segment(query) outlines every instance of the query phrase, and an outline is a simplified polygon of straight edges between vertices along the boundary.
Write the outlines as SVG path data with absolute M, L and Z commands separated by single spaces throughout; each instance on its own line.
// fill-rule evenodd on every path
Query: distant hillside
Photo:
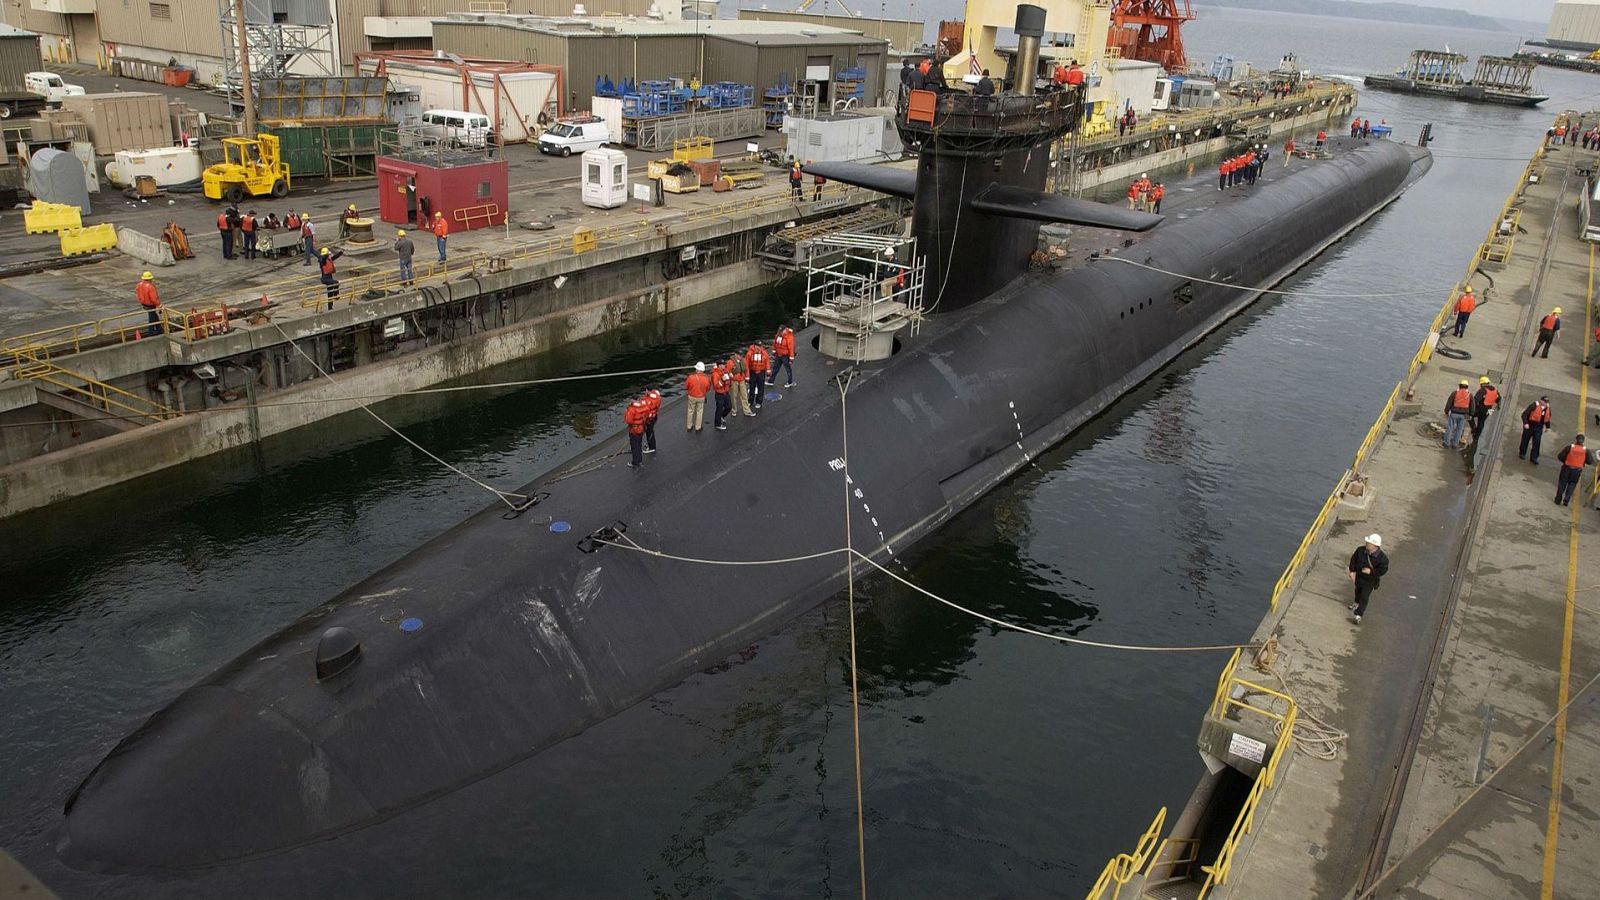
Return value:
M 1256 9 L 1281 12 L 1440 26 L 1503 32 L 1508 30 L 1499 20 L 1452 9 L 1381 2 L 1355 2 L 1351 0 L 1203 0 L 1197 5 L 1206 6 Z

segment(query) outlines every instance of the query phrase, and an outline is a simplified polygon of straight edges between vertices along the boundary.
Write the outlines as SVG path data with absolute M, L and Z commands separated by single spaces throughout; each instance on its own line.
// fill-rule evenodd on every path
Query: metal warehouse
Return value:
M 882 95 L 888 43 L 843 29 L 811 25 L 802 35 L 792 23 L 730 20 L 660 21 L 641 19 L 454 14 L 434 21 L 433 36 L 435 51 L 560 66 L 566 74 L 567 109 L 589 109 L 596 78 L 650 80 L 699 78 L 703 82 L 728 81 L 753 85 L 758 94 L 783 79 L 792 84 L 807 77 L 807 68 L 827 65 L 830 78 L 844 68 L 865 68 L 867 97 Z

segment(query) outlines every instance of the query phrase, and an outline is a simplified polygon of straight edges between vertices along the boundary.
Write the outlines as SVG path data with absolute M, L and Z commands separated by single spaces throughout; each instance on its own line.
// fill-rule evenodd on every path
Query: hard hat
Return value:
M 329 248 L 323 247 L 320 252 L 323 255 L 327 255 L 330 253 Z M 1465 382 L 1462 383 L 1465 384 Z
M 141 276 L 141 280 L 153 280 L 153 274 L 149 271 L 144 271 Z
M 1382 539 L 1380 534 L 1376 533 L 1373 533 L 1366 536 L 1365 541 L 1375 546 L 1382 547 Z
M 1141 173 L 1141 179 L 1143 179 L 1148 178 L 1148 173 Z
M 1562 308 L 1558 306 L 1553 308 L 1554 313 L 1558 314 L 1562 312 Z
M 694 367 L 696 372 L 704 373 L 706 370 L 706 365 L 702 362 L 697 362 Z
M 407 233 L 402 229 L 397 230 L 397 237 L 404 237 Z
M 352 203 L 348 205 L 348 209 L 353 211 L 357 209 L 356 204 Z
M 1464 289 L 1464 293 L 1472 293 L 1474 290 L 1471 285 L 1467 285 Z
M 1486 376 L 1480 376 L 1479 381 L 1479 385 L 1486 384 L 1490 384 L 1490 379 Z
M 1469 387 L 1469 380 L 1463 379 L 1459 381 L 1459 387 Z
M 434 214 L 435 218 L 442 218 L 442 212 L 438 211 L 437 210 Z

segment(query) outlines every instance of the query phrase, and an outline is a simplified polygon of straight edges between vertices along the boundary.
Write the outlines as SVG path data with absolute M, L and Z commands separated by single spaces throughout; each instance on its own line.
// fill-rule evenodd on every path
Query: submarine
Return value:
M 668 399 L 660 414 L 660 449 L 637 471 L 626 466 L 626 435 L 614 433 L 527 484 L 531 507 L 485 509 L 326 602 L 187 689 L 119 742 L 65 799 L 56 852 L 72 868 L 117 872 L 179 872 L 274 854 L 381 822 L 521 762 L 744 648 L 842 591 L 855 561 L 840 546 L 885 563 L 904 552 L 1398 196 L 1430 167 L 1427 151 L 1387 141 L 1336 143 L 1332 157 L 1274 169 L 1248 192 L 1212 193 L 1208 208 L 1160 217 L 1045 193 L 1050 143 L 1083 122 L 1082 88 L 1051 91 L 1018 77 L 1016 89 L 990 97 L 902 90 L 896 124 L 919 153 L 915 171 L 832 163 L 809 167 L 824 176 L 912 199 L 907 281 L 922 292 L 921 312 L 873 292 L 815 313 L 799 337 L 795 387 L 771 390 L 756 418 L 739 418 L 728 431 L 682 432 L 682 398 Z M 1075 243 L 1107 249 L 1064 270 L 1029 265 L 1043 222 L 1072 223 Z M 1019 6 L 1014 72 L 1035 72 L 1045 10 Z

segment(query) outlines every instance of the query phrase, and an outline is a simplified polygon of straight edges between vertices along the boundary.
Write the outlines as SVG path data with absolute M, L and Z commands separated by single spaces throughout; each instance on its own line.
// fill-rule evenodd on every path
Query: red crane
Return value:
M 1172 72 L 1183 72 L 1189 67 L 1181 36 L 1181 25 L 1196 18 L 1189 0 L 1117 0 L 1112 10 L 1108 46 L 1117 48 L 1123 58 L 1138 59 L 1157 63 Z

